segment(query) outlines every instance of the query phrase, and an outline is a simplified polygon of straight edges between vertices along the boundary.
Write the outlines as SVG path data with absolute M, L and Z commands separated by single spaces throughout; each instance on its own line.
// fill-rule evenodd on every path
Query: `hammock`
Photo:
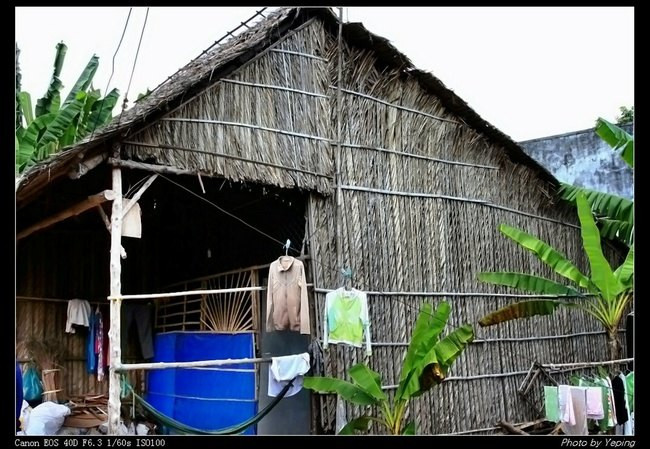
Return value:
M 213 435 L 231 435 L 243 433 L 249 427 L 256 424 L 274 408 L 286 394 L 293 384 L 293 380 L 289 381 L 279 393 L 267 406 L 252 417 L 242 423 L 229 427 L 216 430 L 205 430 L 192 427 L 178 421 L 160 412 L 143 398 L 137 394 L 129 383 L 123 378 L 124 383 L 134 398 L 138 400 L 146 410 L 150 412 L 154 417 L 164 425 L 172 428 L 184 434 Z

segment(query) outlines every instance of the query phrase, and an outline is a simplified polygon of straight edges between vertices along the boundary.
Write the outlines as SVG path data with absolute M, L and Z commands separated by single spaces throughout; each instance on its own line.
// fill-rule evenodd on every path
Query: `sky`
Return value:
M 388 39 L 419 68 L 431 72 L 463 99 L 485 119 L 515 140 L 519 141 L 590 128 L 599 116 L 614 122 L 621 106 L 633 106 L 634 97 L 634 9 L 630 7 L 564 7 L 560 8 L 498 7 L 350 7 L 343 10 L 343 20 L 363 23 L 367 29 Z M 116 86 L 123 95 L 127 90 L 147 9 L 142 7 L 132 8 L 121 45 L 113 61 L 130 9 L 126 7 L 20 7 L 15 9 L 16 41 L 21 51 L 19 61 L 22 77 L 22 89 L 30 93 L 34 102 L 46 92 L 52 72 L 56 44 L 63 40 L 68 48 L 61 78 L 65 95 L 94 53 L 101 59 L 93 84 L 104 93 L 110 78 L 109 90 Z M 251 7 L 151 7 L 149 11 L 128 95 L 131 104 L 138 94 L 155 87 L 259 9 Z M 122 95 L 114 113 L 121 109 Z

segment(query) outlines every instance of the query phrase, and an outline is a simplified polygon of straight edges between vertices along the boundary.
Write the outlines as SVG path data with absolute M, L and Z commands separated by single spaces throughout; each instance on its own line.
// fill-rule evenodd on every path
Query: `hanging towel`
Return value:
M 87 300 L 73 299 L 68 302 L 66 328 L 66 333 L 74 333 L 76 332 L 73 325 L 78 325 L 88 327 L 90 326 L 91 312 L 91 308 L 90 304 Z
M 562 392 L 565 391 L 566 409 L 569 419 L 563 420 L 567 417 L 566 413 L 563 417 L 562 429 L 566 435 L 588 435 L 586 408 L 586 387 L 563 386 L 559 386 L 560 396 L 560 401 L 562 401 Z M 565 390 L 561 387 L 567 387 Z
M 560 421 L 559 413 L 559 409 L 558 386 L 544 386 L 545 412 L 546 419 L 549 421 L 556 422 L 556 423 Z
M 575 425 L 575 415 L 573 407 L 573 403 L 571 399 L 570 386 L 568 385 L 560 385 L 558 389 L 559 396 L 558 400 L 559 406 L 559 413 L 561 421 L 570 425 Z
M 87 338 L 86 347 L 86 355 L 87 373 L 92 374 L 97 374 L 97 359 L 95 349 L 95 342 L 98 324 L 97 316 L 93 313 L 90 318 L 90 323 L 89 330 Z
M 586 387 L 586 410 L 587 418 L 599 420 L 604 418 L 603 400 L 602 391 L 601 387 Z
M 272 397 L 276 397 L 285 386 L 293 379 L 295 379 L 291 387 L 285 395 L 286 397 L 294 395 L 302 389 L 303 381 L 303 375 L 309 371 L 310 367 L 310 357 L 308 353 L 294 355 L 277 357 L 272 357 L 272 362 L 269 368 L 268 396 Z

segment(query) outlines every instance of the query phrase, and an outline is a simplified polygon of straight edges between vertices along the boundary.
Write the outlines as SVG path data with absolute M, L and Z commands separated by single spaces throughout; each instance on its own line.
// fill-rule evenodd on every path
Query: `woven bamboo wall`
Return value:
M 98 232 L 78 231 L 49 231 L 34 235 L 20 242 L 17 253 L 16 278 L 16 293 L 19 298 L 16 302 L 16 358 L 23 363 L 28 359 L 23 343 L 30 339 L 43 339 L 59 341 L 64 345 L 66 354 L 60 377 L 63 390 L 59 398 L 91 394 L 108 393 L 108 374 L 102 382 L 97 382 L 95 374 L 88 374 L 86 368 L 86 344 L 87 330 L 81 329 L 74 334 L 66 334 L 67 300 L 75 298 L 91 300 L 93 309 L 100 303 L 106 320 L 109 312 L 106 297 L 108 289 L 108 237 L 103 229 Z M 144 375 L 138 371 L 135 375 L 129 374 L 132 385 L 142 385 Z M 135 344 L 130 344 L 124 354 L 125 360 L 133 359 L 132 354 L 137 354 Z
M 534 234 L 560 249 L 583 270 L 587 268 L 574 212 L 551 204 L 548 184 L 540 182 L 531 168 L 510 162 L 505 153 L 444 109 L 437 99 L 423 91 L 416 81 L 391 70 L 378 71 L 372 53 L 345 47 L 342 88 L 374 97 L 381 101 L 342 91 L 342 125 L 343 245 L 344 263 L 354 271 L 354 286 L 364 291 L 409 292 L 507 293 L 505 289 L 478 282 L 477 272 L 495 270 L 530 271 L 553 278 L 558 278 L 532 255 L 498 233 L 499 224 L 506 223 Z M 536 317 L 486 329 L 477 328 L 477 338 L 492 340 L 474 343 L 455 363 L 450 375 L 461 379 L 449 381 L 413 402 L 409 414 L 416 416 L 420 434 L 451 433 L 491 427 L 501 418 L 515 423 L 530 419 L 533 412 L 515 391 L 533 362 L 550 363 L 606 360 L 605 334 L 543 339 L 537 337 L 601 331 L 597 322 L 579 313 L 562 311 L 551 318 Z M 373 351 L 369 366 L 381 373 L 384 385 L 398 384 L 401 363 L 419 306 L 425 301 L 437 304 L 444 299 L 452 304 L 451 326 L 476 322 L 482 315 L 508 303 L 514 299 L 479 296 L 395 296 L 369 295 Z M 335 199 L 312 195 L 310 205 L 311 249 L 315 286 L 337 289 L 341 283 L 335 250 Z M 364 359 L 360 350 L 338 344 L 323 354 L 322 374 L 343 377 L 346 368 Z M 320 396 L 321 424 L 326 431 L 332 431 L 335 419 L 335 397 Z M 334 38 L 328 39 L 326 51 L 333 86 L 337 84 L 337 47 Z M 324 293 L 315 294 L 316 338 L 322 338 Z M 332 88 L 330 138 L 336 139 L 336 107 Z M 446 196 L 450 198 L 396 195 L 384 191 Z M 424 156 L 419 158 L 386 152 L 381 148 Z M 383 102 L 424 112 L 430 116 L 418 114 Z M 348 414 L 360 414 L 358 408 L 348 406 Z M 358 187 L 383 190 L 379 192 L 353 190 Z M 426 157 L 471 165 L 463 165 L 431 160 Z M 508 338 L 528 338 L 524 341 L 502 341 Z M 484 378 L 462 379 L 483 374 Z M 504 210 L 500 207 L 515 209 L 521 213 Z M 492 375 L 523 372 L 499 377 Z
M 301 170 L 296 172 L 202 153 L 126 145 L 126 155 L 143 161 L 153 157 L 157 163 L 219 176 L 235 181 L 255 181 L 282 187 L 296 187 L 327 193 L 331 187 L 331 179 L 304 172 L 332 176 L 332 163 L 328 132 L 328 92 L 327 63 L 318 53 L 324 46 L 325 33 L 319 21 L 296 31 L 277 43 L 260 57 L 245 65 L 151 127 L 133 137 L 131 141 L 196 149 L 208 153 L 216 152 L 251 160 L 264 162 Z M 203 123 L 182 121 L 186 119 L 219 121 L 223 123 Z

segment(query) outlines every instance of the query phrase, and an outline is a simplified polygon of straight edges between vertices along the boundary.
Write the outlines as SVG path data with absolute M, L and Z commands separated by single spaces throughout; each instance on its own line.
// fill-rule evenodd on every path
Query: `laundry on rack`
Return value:
M 121 335 L 122 349 L 123 355 L 126 351 L 126 345 L 131 325 L 135 323 L 137 330 L 141 354 L 144 359 L 150 359 L 154 357 L 153 338 L 153 304 L 131 303 L 122 304 L 121 311 Z
M 86 300 L 76 299 L 68 300 L 67 315 L 66 326 L 65 333 L 76 333 L 74 325 L 89 327 L 91 318 L 91 308 L 90 303 Z
M 560 421 L 559 413 L 559 409 L 558 386 L 544 386 L 545 417 L 549 421 L 556 422 L 556 423 Z
M 327 349 L 330 343 L 341 343 L 351 345 L 355 347 L 363 347 L 363 337 L 365 332 L 365 340 L 366 354 L 371 355 L 371 347 L 370 326 L 367 299 L 367 295 L 363 292 L 353 288 L 349 290 L 342 287 L 327 294 L 325 304 L 323 321 L 325 325 L 323 343 L 323 348 Z
M 285 395 L 285 397 L 293 396 L 302 389 L 303 381 L 303 376 L 310 370 L 310 357 L 308 353 L 300 353 L 302 354 L 274 357 L 272 357 L 272 361 L 269 367 L 268 390 L 268 396 L 272 397 L 276 397 L 290 381 L 294 380 L 292 385 Z
M 282 330 L 298 331 L 302 334 L 310 334 L 310 324 L 306 277 L 303 262 L 291 256 L 282 256 L 270 264 L 269 270 L 267 294 L 266 327 L 267 332 Z

